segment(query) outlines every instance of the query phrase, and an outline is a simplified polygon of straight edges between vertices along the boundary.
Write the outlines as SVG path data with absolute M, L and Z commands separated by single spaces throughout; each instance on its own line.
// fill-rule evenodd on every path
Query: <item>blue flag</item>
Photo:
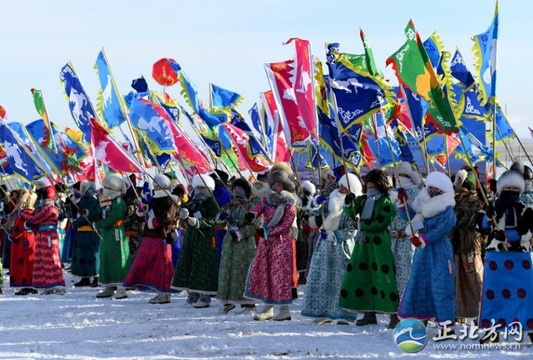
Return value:
M 76 124 L 83 134 L 83 140 L 87 142 L 91 142 L 91 137 L 90 118 L 98 119 L 96 113 L 80 81 L 71 64 L 67 63 L 60 71 L 60 79 L 64 85 L 66 94 L 69 99 L 69 108 L 72 116 Z
M 25 145 L 22 144 L 7 124 L 2 120 L 0 120 L 0 141 L 3 145 L 11 168 L 14 173 L 25 179 L 29 182 L 44 175 L 45 171 L 37 164 L 35 159 L 29 152 Z
M 98 109 L 100 110 L 106 123 L 108 128 L 110 129 L 123 123 L 126 119 L 120 100 L 120 96 L 114 84 L 106 57 L 102 49 L 98 54 L 95 66 L 97 70 L 101 88 L 98 95 L 97 104 Z
M 466 66 L 464 59 L 462 55 L 459 50 L 457 50 L 452 58 L 450 65 L 451 75 L 465 86 L 466 90 L 472 88 L 475 84 L 473 76 Z
M 215 108 L 232 108 L 236 106 L 243 100 L 242 96 L 237 93 L 223 88 L 213 84 L 210 84 L 211 106 Z
M 508 120 L 505 114 L 501 108 L 499 104 L 497 104 L 496 109 L 496 133 L 495 138 L 496 136 L 496 142 L 500 142 L 506 140 L 516 137 L 515 133 Z

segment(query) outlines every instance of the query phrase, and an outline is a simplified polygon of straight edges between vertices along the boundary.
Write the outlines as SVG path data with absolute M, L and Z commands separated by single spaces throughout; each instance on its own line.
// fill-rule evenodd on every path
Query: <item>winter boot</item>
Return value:
M 206 308 L 210 306 L 211 298 L 209 295 L 202 294 L 201 296 L 200 294 L 198 301 L 193 304 L 193 307 L 196 308 Z
M 98 282 L 99 278 L 100 277 L 96 276 L 94 278 L 93 276 L 93 281 L 90 283 L 90 287 L 98 287 Z
M 273 305 L 264 305 L 263 309 L 258 313 L 254 316 L 254 320 L 258 321 L 271 320 L 273 317 Z
M 96 296 L 98 298 L 105 298 L 112 297 L 115 291 L 115 287 L 111 286 L 106 286 L 103 291 L 97 293 Z
M 90 280 L 90 278 L 86 277 L 82 277 L 80 281 L 74 284 L 75 287 L 82 287 L 89 286 L 91 285 Z
M 158 292 L 155 297 L 149 300 L 149 303 L 152 304 L 156 304 L 158 300 L 162 297 L 163 294 Z
M 171 294 L 169 293 L 159 293 L 161 294 L 157 297 L 151 300 L 150 301 L 151 304 L 167 304 L 171 302 Z
M 282 305 L 279 307 L 279 311 L 272 319 L 275 321 L 280 321 L 291 320 L 291 316 L 288 305 Z
M 113 297 L 115 298 L 113 299 L 124 299 L 128 297 L 126 293 L 126 291 L 124 287 L 120 286 L 118 286 L 118 288 L 116 292 Z
M 194 292 L 189 292 L 187 300 L 188 305 L 189 304 L 193 304 L 197 302 L 200 296 L 198 293 Z
M 371 324 L 377 324 L 376 312 L 367 312 L 365 314 L 364 312 L 364 317 L 362 319 L 356 320 L 355 324 L 357 325 L 355 326 L 363 326 Z
M 397 315 L 398 314 L 391 314 L 390 316 L 390 320 L 387 327 L 390 329 L 395 329 L 398 324 L 399 324 L 400 320 Z

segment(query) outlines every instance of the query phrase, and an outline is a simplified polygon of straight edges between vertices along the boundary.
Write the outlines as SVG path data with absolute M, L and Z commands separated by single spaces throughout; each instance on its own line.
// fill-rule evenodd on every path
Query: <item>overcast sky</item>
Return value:
M 42 89 L 50 119 L 61 125 L 74 125 L 58 74 L 62 66 L 71 61 L 92 101 L 96 102 L 98 79 L 93 67 L 99 50 L 104 47 L 120 92 L 124 94 L 130 91 L 131 80 L 143 74 L 153 90 L 162 89 L 151 77 L 152 63 L 163 57 L 172 57 L 179 62 L 199 91 L 201 99 L 207 100 L 209 82 L 240 93 L 245 99 L 238 109 L 245 114 L 268 86 L 262 64 L 289 59 L 293 53 L 293 46 L 283 46 L 282 42 L 294 36 L 310 40 L 313 54 L 324 60 L 324 42 L 339 42 L 344 52 L 363 53 L 358 27 L 363 28 L 374 51 L 378 67 L 397 84 L 390 68 L 385 69 L 385 60 L 404 43 L 403 30 L 411 17 L 424 40 L 435 30 L 441 37 L 447 50 L 453 52 L 459 47 L 472 71 L 471 37 L 486 30 L 493 18 L 495 1 L 489 0 L 447 0 L 442 2 L 385 0 L 381 1 L 280 1 L 171 1 L 103 1 L 26 0 L 22 1 L 3 1 L 0 6 L 2 17 L 0 24 L 0 103 L 8 111 L 8 119 L 26 124 L 38 118 L 32 102 L 30 88 Z M 500 31 L 498 49 L 498 73 L 497 94 L 515 129 L 521 136 L 528 137 L 527 126 L 533 126 L 530 116 L 532 74 L 526 63 L 530 62 L 533 42 L 530 35 L 532 6 L 528 1 L 502 0 L 500 4 Z M 166 90 L 183 104 L 178 88 L 174 86 Z

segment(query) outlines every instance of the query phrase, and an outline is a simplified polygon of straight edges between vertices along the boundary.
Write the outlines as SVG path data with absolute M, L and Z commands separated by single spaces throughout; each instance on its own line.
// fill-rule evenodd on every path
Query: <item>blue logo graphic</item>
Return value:
M 399 323 L 395 329 L 393 334 L 396 345 L 405 352 L 412 353 L 418 352 L 424 348 L 426 344 L 428 339 L 427 332 L 425 325 L 420 321 L 415 319 L 404 319 Z

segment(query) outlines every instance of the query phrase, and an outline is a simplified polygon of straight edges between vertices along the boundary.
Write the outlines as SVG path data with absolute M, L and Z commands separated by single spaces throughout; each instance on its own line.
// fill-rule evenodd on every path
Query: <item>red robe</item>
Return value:
M 10 236 L 11 240 L 11 251 L 10 274 L 10 287 L 29 287 L 33 286 L 33 271 L 34 263 L 35 241 L 35 233 L 26 226 L 26 222 L 19 216 L 15 220 L 13 227 L 13 230 Z M 26 210 L 29 214 L 33 214 L 33 210 Z

